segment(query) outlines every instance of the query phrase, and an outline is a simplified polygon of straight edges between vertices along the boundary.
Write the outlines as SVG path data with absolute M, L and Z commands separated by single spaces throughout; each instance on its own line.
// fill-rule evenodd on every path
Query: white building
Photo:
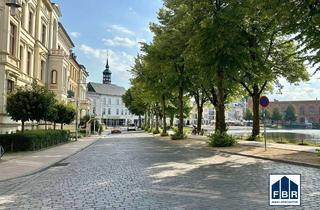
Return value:
M 133 123 L 138 124 L 138 117 L 129 112 L 125 105 L 122 101 L 122 95 L 126 92 L 125 88 L 117 86 L 118 85 L 111 84 L 111 72 L 109 69 L 108 60 L 107 62 L 106 68 L 103 73 L 103 84 L 97 83 L 88 83 L 88 97 L 91 101 L 91 105 L 90 114 L 95 116 L 99 121 L 108 126 L 124 126 L 129 123 Z

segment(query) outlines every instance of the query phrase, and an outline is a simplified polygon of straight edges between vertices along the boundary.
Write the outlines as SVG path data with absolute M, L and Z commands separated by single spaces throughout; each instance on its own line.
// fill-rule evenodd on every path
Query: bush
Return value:
M 227 147 L 232 146 L 236 143 L 236 139 L 232 136 L 225 133 L 216 132 L 216 133 L 210 135 L 209 138 L 208 144 L 213 147 Z
M 161 132 L 160 136 L 165 137 L 166 136 L 170 136 L 168 135 L 170 134 Z
M 31 131 L 25 131 L 24 133 L 20 132 L 13 134 L 8 134 L 0 135 L 0 144 L 4 147 L 5 151 L 17 152 L 20 151 L 34 151 L 49 147 L 55 145 L 65 142 L 68 142 L 70 139 L 70 133 L 69 131 L 59 130 L 33 130 Z
M 182 140 L 186 138 L 187 137 L 185 133 L 183 134 L 176 132 L 175 134 L 171 135 L 171 139 L 174 140 Z
M 155 129 L 154 129 L 152 133 L 155 134 L 159 134 L 161 132 L 159 130 Z

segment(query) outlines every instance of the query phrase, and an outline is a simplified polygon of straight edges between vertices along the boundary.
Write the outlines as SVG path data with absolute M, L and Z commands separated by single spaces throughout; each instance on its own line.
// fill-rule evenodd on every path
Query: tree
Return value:
M 31 118 L 31 113 L 30 115 L 31 110 L 31 106 L 29 104 L 30 100 L 32 100 L 32 95 L 30 89 L 26 88 L 17 88 L 16 92 L 12 94 L 10 94 L 7 98 L 7 104 L 6 108 L 8 113 L 14 121 L 21 121 L 22 125 L 22 132 L 24 132 L 24 128 L 25 122 L 30 120 Z
M 131 88 L 126 91 L 126 92 L 122 97 L 122 99 L 129 111 L 134 114 L 139 116 L 139 128 L 141 128 L 141 115 L 143 115 L 145 111 L 145 105 L 142 100 L 139 100 L 139 98 L 136 94 L 135 96 L 135 91 L 132 91 L 132 88 Z
M 277 122 L 277 126 L 278 124 L 278 122 L 282 120 L 282 116 L 278 108 L 274 108 L 272 111 L 272 113 L 271 120 Z
M 263 119 L 270 120 L 271 118 L 271 114 L 268 109 L 263 109 L 262 111 L 261 109 L 260 115 L 260 119 L 265 120 Z
M 22 124 L 22 133 L 24 130 L 24 126 L 26 121 L 31 121 L 35 120 L 38 122 L 41 120 L 48 120 L 48 114 L 52 106 L 55 102 L 55 97 L 54 93 L 50 91 L 46 88 L 38 85 L 34 82 L 31 87 L 21 87 L 17 88 L 16 92 L 9 95 L 7 99 L 7 111 L 13 120 L 17 121 L 21 120 Z
M 244 116 L 244 119 L 248 121 L 252 121 L 253 117 L 252 113 L 250 109 L 246 109 Z
M 289 105 L 288 106 L 285 112 L 284 119 L 286 121 L 291 123 L 296 121 L 296 114 L 295 109 L 291 104 Z
M 75 109 L 70 105 L 66 105 L 61 103 L 57 103 L 56 105 L 55 103 L 55 108 L 57 112 L 57 116 L 55 120 L 55 123 L 60 123 L 61 125 L 61 130 L 63 130 L 63 125 L 66 124 L 71 124 L 71 122 L 75 119 L 76 113 Z

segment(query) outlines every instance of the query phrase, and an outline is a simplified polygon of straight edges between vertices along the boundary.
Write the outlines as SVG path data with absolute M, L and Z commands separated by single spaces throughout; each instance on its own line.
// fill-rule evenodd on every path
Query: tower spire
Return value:
M 109 69 L 109 64 L 108 59 L 109 55 L 109 51 L 107 51 L 107 57 L 106 68 Z
M 107 51 L 107 59 L 105 69 L 103 72 L 103 84 L 111 84 L 111 74 L 112 74 L 109 68 L 109 59 L 108 61 L 109 55 L 109 51 Z

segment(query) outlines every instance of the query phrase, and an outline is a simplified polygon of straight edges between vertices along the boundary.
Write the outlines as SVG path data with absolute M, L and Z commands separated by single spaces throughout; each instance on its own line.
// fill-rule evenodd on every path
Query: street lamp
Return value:
M 22 6 L 16 1 L 18 0 L 9 0 L 6 4 L 9 8 L 10 6 L 10 14 L 13 16 L 15 16 L 17 12 L 16 10 Z

